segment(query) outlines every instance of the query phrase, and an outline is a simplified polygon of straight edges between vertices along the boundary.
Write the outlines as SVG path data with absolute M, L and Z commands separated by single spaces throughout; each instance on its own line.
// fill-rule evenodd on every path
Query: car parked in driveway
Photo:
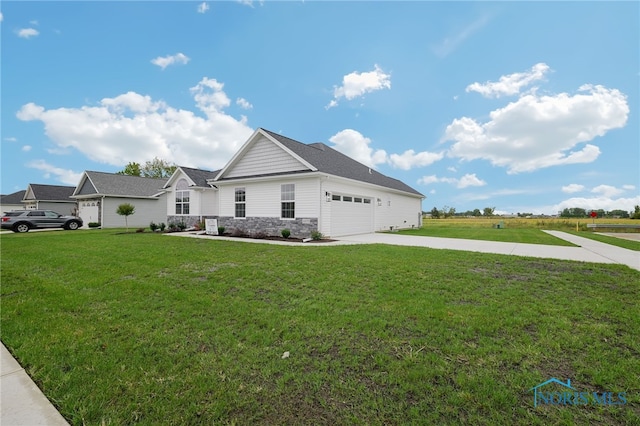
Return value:
M 50 210 L 13 210 L 15 211 L 5 212 L 1 219 L 1 228 L 10 230 L 21 233 L 27 232 L 31 229 L 56 228 L 60 227 L 69 230 L 75 230 L 83 226 L 83 222 L 80 217 L 72 216 L 66 216 Z

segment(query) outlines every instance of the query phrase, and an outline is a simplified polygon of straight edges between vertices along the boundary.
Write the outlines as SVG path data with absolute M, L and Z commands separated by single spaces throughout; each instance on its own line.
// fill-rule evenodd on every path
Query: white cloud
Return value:
M 36 25 L 39 25 L 39 22 L 36 20 L 32 20 L 31 19 L 30 24 L 38 26 Z
M 457 172 L 457 169 L 454 167 L 452 166 L 448 166 L 450 167 L 447 167 L 447 170 L 451 172 L 455 172 L 453 173 Z
M 168 55 L 164 57 L 158 57 L 151 60 L 151 63 L 160 67 L 164 70 L 167 66 L 175 64 L 187 64 L 191 59 L 182 53 L 178 53 L 175 55 Z
M 440 178 L 435 175 L 424 176 L 418 180 L 418 184 L 427 185 L 435 183 L 447 183 L 455 185 L 457 188 L 461 189 L 466 188 L 471 186 L 476 187 L 483 186 L 487 184 L 486 182 L 480 179 L 474 174 L 466 174 L 460 178 L 454 178 L 440 177 Z
M 23 152 L 27 152 L 31 151 L 32 147 L 29 145 L 24 145 L 21 149 Z
M 591 191 L 592 193 L 599 194 L 604 197 L 606 197 L 610 198 L 621 194 L 625 192 L 625 190 L 624 189 L 620 189 L 609 185 L 600 185 L 596 187 L 594 187 Z
M 5 137 L 4 140 L 8 142 L 16 142 L 17 140 L 17 138 L 13 137 Z
M 0 13 L 0 22 L 4 21 L 3 20 L 3 15 L 1 11 Z
M 417 153 L 411 149 L 406 151 L 402 154 L 393 154 L 389 155 L 383 150 L 375 150 L 370 147 L 371 140 L 355 130 L 351 129 L 344 129 L 333 136 L 328 140 L 334 144 L 333 148 L 368 166 L 373 167 L 379 164 L 386 163 L 396 168 L 407 170 L 416 167 L 421 167 L 426 166 L 438 161 L 444 157 L 444 153 L 421 152 Z
M 120 167 L 132 161 L 143 162 L 154 156 L 165 159 L 187 167 L 200 167 L 213 170 L 222 167 L 254 131 L 246 125 L 246 116 L 237 119 L 225 113 L 223 109 L 231 103 L 223 90 L 223 84 L 205 77 L 191 90 L 199 110 L 204 113 L 205 117 L 198 116 L 193 111 L 173 108 L 148 96 L 130 92 L 111 98 L 105 98 L 96 106 L 84 106 L 77 108 L 46 109 L 33 103 L 24 104 L 17 114 L 18 119 L 25 121 L 41 121 L 44 125 L 46 135 L 62 150 L 77 150 L 93 161 Z
M 622 188 L 625 190 L 634 190 L 636 187 L 633 185 L 625 184 L 627 185 L 622 185 Z
M 440 43 L 430 46 L 433 53 L 440 57 L 444 57 L 448 55 L 458 48 L 463 42 L 476 32 L 483 28 L 489 21 L 489 15 L 484 15 L 462 28 L 454 29 L 455 33 L 445 38 Z
M 253 0 L 236 0 L 236 2 L 243 5 L 248 6 L 253 8 Z M 264 0 L 260 0 L 259 3 L 262 6 L 264 2 Z
M 375 65 L 373 71 L 359 73 L 355 71 L 343 77 L 342 87 L 334 87 L 334 99 L 324 108 L 328 109 L 338 105 L 338 100 L 345 97 L 348 101 L 374 91 L 391 88 L 390 74 L 384 73 L 378 65 Z
M 344 129 L 333 136 L 328 140 L 333 143 L 335 149 L 352 158 L 368 166 L 373 167 L 378 164 L 384 163 L 387 159 L 387 153 L 383 150 L 374 151 L 370 146 L 371 140 L 365 137 L 357 131 L 352 129 Z
M 552 166 L 592 162 L 599 156 L 600 150 L 596 145 L 586 144 L 580 149 L 580 144 L 606 134 L 609 130 L 625 126 L 629 112 L 626 96 L 616 89 L 608 89 L 602 86 L 583 85 L 575 96 L 564 93 L 551 96 L 542 96 L 532 93 L 522 96 L 518 100 L 491 112 L 489 121 L 481 123 L 471 118 L 465 117 L 454 119 L 445 131 L 444 139 L 453 142 L 447 155 L 465 160 L 485 159 L 497 166 L 507 167 L 509 174 L 531 171 Z
M 209 5 L 205 2 L 203 2 L 199 4 L 197 9 L 198 13 L 204 14 L 206 12 L 210 9 Z
M 246 110 L 254 108 L 253 107 L 253 105 L 243 98 L 237 98 L 236 100 L 236 104 L 242 108 Z
M 487 82 L 483 84 L 476 82 L 466 87 L 466 92 L 475 91 L 486 97 L 493 98 L 498 98 L 504 95 L 515 95 L 519 93 L 522 88 L 537 80 L 544 78 L 545 74 L 550 70 L 549 66 L 543 63 L 538 63 L 532 67 L 529 71 L 521 73 L 516 73 L 500 77 L 499 82 Z
M 41 170 L 45 172 L 43 176 L 48 179 L 51 175 L 55 175 L 58 181 L 66 184 L 73 185 L 77 185 L 79 182 L 83 172 L 75 172 L 72 170 L 59 168 L 49 164 L 43 160 L 36 160 L 31 162 L 26 165 L 27 167 L 36 169 Z
M 25 29 L 21 29 L 17 30 L 17 35 L 22 38 L 28 39 L 35 36 L 39 35 L 39 33 L 36 29 L 32 28 L 23 28 Z
M 561 190 L 566 193 L 573 193 L 582 191 L 586 188 L 582 185 L 576 184 L 570 184 L 562 187 Z
M 392 166 L 405 170 L 410 170 L 410 168 L 427 166 L 437 161 L 441 160 L 444 156 L 444 152 L 436 153 L 426 152 L 415 153 L 415 150 L 410 149 L 401 154 L 392 154 L 389 156 L 388 161 Z

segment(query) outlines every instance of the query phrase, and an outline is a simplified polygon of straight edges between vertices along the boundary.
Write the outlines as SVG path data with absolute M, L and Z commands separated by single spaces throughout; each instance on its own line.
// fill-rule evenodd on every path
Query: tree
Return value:
M 474 217 L 478 217 L 482 214 L 480 210 L 476 208 L 477 209 L 474 209 L 472 214 Z
M 435 206 L 431 211 L 431 217 L 436 219 L 440 218 L 440 212 Z
M 640 205 L 636 205 L 634 208 L 634 213 L 633 211 L 632 219 L 640 219 Z
M 174 163 L 170 163 L 155 156 L 153 160 L 145 162 L 145 165 L 143 166 L 136 162 L 129 162 L 122 171 L 117 172 L 117 174 L 146 177 L 155 178 L 166 178 L 171 176 L 176 171 L 177 167 Z
M 154 159 L 150 161 L 147 161 L 141 171 L 143 177 L 160 178 L 166 178 L 171 176 L 175 171 L 177 167 L 174 163 L 170 163 L 164 160 L 154 157 Z
M 488 217 L 492 217 L 493 216 L 495 211 L 495 207 L 485 207 L 483 210 L 483 215 Z
M 455 215 L 456 209 L 452 207 L 446 206 L 444 206 L 442 210 L 443 214 L 445 218 L 453 217 Z
M 141 176 L 141 167 L 139 163 L 135 162 L 131 162 L 127 164 L 123 170 L 116 172 L 116 174 L 125 175 L 137 176 Z
M 119 205 L 116 211 L 117 214 L 125 217 L 125 222 L 127 231 L 128 233 L 128 217 L 129 215 L 133 215 L 135 212 L 135 206 L 129 203 L 124 203 Z

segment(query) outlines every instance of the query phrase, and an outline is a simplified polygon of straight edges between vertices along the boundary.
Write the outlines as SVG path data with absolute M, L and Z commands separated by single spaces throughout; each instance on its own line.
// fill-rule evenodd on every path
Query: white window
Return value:
M 282 184 L 281 187 L 281 218 L 286 219 L 295 219 L 295 184 Z
M 190 201 L 190 193 L 188 184 L 185 179 L 180 179 L 177 183 L 176 187 L 175 204 L 175 215 L 188 215 L 190 211 L 189 205 Z
M 245 188 L 235 188 L 235 218 L 246 218 L 246 192 Z

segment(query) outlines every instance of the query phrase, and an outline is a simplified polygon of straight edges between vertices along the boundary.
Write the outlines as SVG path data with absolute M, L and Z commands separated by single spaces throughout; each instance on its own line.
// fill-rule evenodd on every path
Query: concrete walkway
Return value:
M 33 426 L 38 425 L 69 426 L 65 420 L 43 394 L 37 386 L 13 357 L 3 344 L 0 344 L 0 426 Z
M 310 247 L 328 247 L 338 245 L 371 244 L 384 244 L 433 248 L 499 254 L 610 264 L 623 264 L 640 271 L 640 252 L 618 247 L 559 231 L 544 231 L 551 235 L 570 242 L 581 247 L 573 247 L 501 242 L 432 237 L 409 236 L 391 233 L 382 233 L 355 235 L 340 238 L 333 242 L 321 243 L 290 243 L 275 241 L 218 237 L 214 238 L 238 242 L 305 246 Z M 0 408 L 0 425 L 43 425 L 64 426 L 68 424 L 2 344 L 0 348 L 1 371 L 0 382 L 1 399 Z M 191 232 L 166 234 L 172 236 L 213 239 L 212 237 Z

